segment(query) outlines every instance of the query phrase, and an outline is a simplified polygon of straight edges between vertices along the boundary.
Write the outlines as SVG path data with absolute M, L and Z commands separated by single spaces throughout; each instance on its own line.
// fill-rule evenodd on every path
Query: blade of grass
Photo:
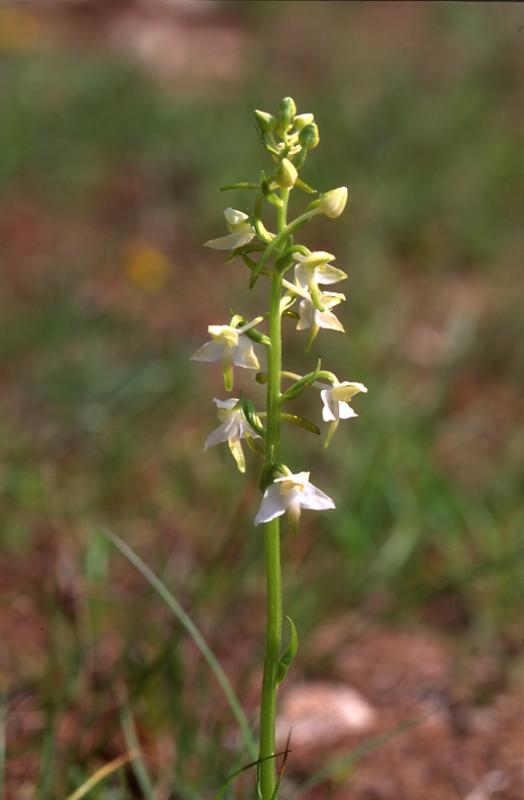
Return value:
M 104 528 L 102 532 L 132 564 L 157 592 L 191 637 L 213 673 L 239 725 L 245 743 L 252 756 L 256 757 L 258 753 L 256 744 L 247 719 L 243 711 L 238 698 L 231 685 L 218 660 L 195 624 L 171 592 L 158 577 L 127 544 L 116 534 Z
M 137 752 L 137 757 L 131 762 L 131 766 L 138 784 L 146 800 L 157 800 L 155 790 L 141 751 L 132 714 L 128 705 L 124 704 L 121 709 L 120 714 L 120 718 L 123 735 L 128 749 L 132 752 Z
M 292 751 L 288 747 L 289 741 L 285 750 L 266 757 L 262 759 L 258 759 L 242 766 L 231 773 L 229 775 L 225 780 L 216 796 L 215 800 L 223 800 L 226 791 L 234 780 L 237 777 L 244 772 L 254 767 L 258 768 L 259 764 L 265 761 L 283 756 L 284 760 L 280 773 L 282 773 L 287 759 L 287 755 Z
M 84 797 L 99 783 L 126 764 L 139 756 L 139 751 L 129 751 L 109 762 L 99 769 L 86 781 L 70 795 L 65 800 L 80 800 Z
M 55 753 L 54 728 L 54 721 L 52 717 L 52 712 L 49 712 L 44 732 L 42 737 L 41 758 L 41 764 L 37 796 L 43 800 L 51 800 L 52 794 L 52 790 Z

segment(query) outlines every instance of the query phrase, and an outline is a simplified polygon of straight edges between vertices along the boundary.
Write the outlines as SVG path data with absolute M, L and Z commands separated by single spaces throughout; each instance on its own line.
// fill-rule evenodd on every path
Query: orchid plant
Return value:
M 206 438 L 205 449 L 226 441 L 239 470 L 245 472 L 246 464 L 242 440 L 261 457 L 261 503 L 254 520 L 255 526 L 264 525 L 267 587 L 267 619 L 265 657 L 261 692 L 257 792 L 258 800 L 274 800 L 278 792 L 275 733 L 277 688 L 284 679 L 297 650 L 297 632 L 289 616 L 291 631 L 289 647 L 282 654 L 282 590 L 280 544 L 280 522 L 284 516 L 290 529 L 297 533 L 302 509 L 327 510 L 335 508 L 333 500 L 310 481 L 310 471 L 294 472 L 280 460 L 282 421 L 288 421 L 320 434 L 319 428 L 308 420 L 284 410 L 289 403 L 308 390 L 319 390 L 322 418 L 327 425 L 325 445 L 329 443 L 340 421 L 358 416 L 350 403 L 357 393 L 368 391 L 363 383 L 338 379 L 333 372 L 322 369 L 320 360 L 312 371 L 304 375 L 282 370 L 282 319 L 295 320 L 297 330 L 306 332 L 306 353 L 321 329 L 344 332 L 344 327 L 333 310 L 345 299 L 344 294 L 323 289 L 347 278 L 346 273 L 332 264 L 335 256 L 326 251 L 312 251 L 296 241 L 295 234 L 319 213 L 335 220 L 345 209 L 349 191 L 343 186 L 321 194 L 298 176 L 311 151 L 319 144 L 319 131 L 312 113 L 298 113 L 293 98 L 283 98 L 275 115 L 255 110 L 256 129 L 273 163 L 270 171 L 262 171 L 258 182 L 235 182 L 222 189 L 244 189 L 255 193 L 252 212 L 228 208 L 224 211 L 228 234 L 208 241 L 205 246 L 229 252 L 229 262 L 239 258 L 250 271 L 250 289 L 263 277 L 269 281 L 269 310 L 250 321 L 237 314 L 227 323 L 209 325 L 210 340 L 201 346 L 192 357 L 196 361 L 220 362 L 226 392 L 233 391 L 235 367 L 255 371 L 256 382 L 267 385 L 265 408 L 257 410 L 252 400 L 244 396 L 215 400 L 221 425 Z M 289 222 L 288 211 L 291 190 L 301 191 L 310 201 L 303 212 Z M 274 232 L 267 227 L 262 217 L 271 205 L 277 212 Z M 266 352 L 267 369 L 263 372 L 257 352 L 262 347 Z M 292 382 L 283 390 L 283 380 Z M 267 323 L 267 333 L 260 328 Z

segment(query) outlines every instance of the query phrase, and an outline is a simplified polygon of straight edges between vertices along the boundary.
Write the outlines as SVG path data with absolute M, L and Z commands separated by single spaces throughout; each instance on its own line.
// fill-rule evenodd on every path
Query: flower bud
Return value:
M 323 213 L 330 218 L 334 219 L 341 215 L 346 205 L 348 194 L 348 188 L 344 186 L 329 191 L 321 197 L 318 206 L 319 213 Z
M 311 113 L 301 113 L 303 114 L 296 115 L 294 119 L 294 127 L 297 131 L 301 131 L 305 127 L 310 124 L 314 122 L 314 115 Z
M 299 143 L 306 149 L 313 149 L 317 147 L 320 140 L 318 127 L 315 122 L 308 124 L 299 132 Z
M 279 107 L 279 118 L 286 118 L 290 122 L 296 114 L 297 110 L 295 102 L 292 97 L 286 97 L 281 100 Z
M 281 135 L 285 134 L 292 122 L 297 110 L 295 102 L 292 97 L 284 97 L 279 105 L 279 109 L 277 117 L 277 122 L 276 131 Z
M 281 188 L 291 188 L 295 185 L 298 175 L 296 168 L 291 161 L 284 157 L 279 164 L 275 174 L 275 179 Z
M 267 112 L 256 109 L 254 112 L 255 116 L 255 122 L 258 129 L 261 134 L 269 132 L 274 128 L 276 120 L 274 116 Z

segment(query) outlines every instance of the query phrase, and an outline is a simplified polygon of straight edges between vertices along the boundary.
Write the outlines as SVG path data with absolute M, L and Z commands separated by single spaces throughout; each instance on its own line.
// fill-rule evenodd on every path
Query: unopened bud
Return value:
M 275 174 L 275 179 L 281 188 L 291 188 L 294 186 L 298 176 L 297 170 L 291 161 L 284 157 L 279 164 Z
M 311 113 L 301 113 L 303 114 L 296 115 L 294 119 L 294 126 L 297 131 L 301 131 L 304 127 L 314 122 L 314 115 Z
M 277 117 L 277 124 L 276 129 L 279 134 L 285 134 L 292 122 L 297 110 L 295 102 L 292 97 L 286 97 L 281 100 Z
M 299 143 L 306 149 L 313 149 L 317 147 L 320 140 L 318 127 L 315 122 L 308 124 L 299 132 Z
M 279 115 L 281 118 L 286 117 L 290 122 L 295 115 L 297 111 L 296 104 L 293 98 L 289 97 L 284 97 L 281 101 L 279 105 Z
M 323 213 L 330 218 L 334 219 L 341 215 L 346 205 L 348 196 L 348 188 L 344 186 L 329 191 L 321 197 L 318 206 L 319 213 Z
M 268 133 L 274 128 L 276 120 L 272 114 L 257 109 L 254 111 L 256 126 L 260 133 Z

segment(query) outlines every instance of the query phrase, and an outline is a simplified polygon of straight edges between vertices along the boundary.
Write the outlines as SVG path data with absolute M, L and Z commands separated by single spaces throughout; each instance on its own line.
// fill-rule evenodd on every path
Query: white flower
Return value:
M 248 215 L 241 211 L 228 207 L 224 212 L 228 229 L 231 232 L 226 236 L 210 240 L 205 243 L 205 246 L 219 250 L 232 250 L 249 243 L 255 237 L 255 233 L 251 225 L 247 220 L 249 219 Z
M 311 328 L 315 335 L 319 328 L 328 329 L 344 332 L 345 329 L 340 321 L 330 309 L 346 299 L 343 293 L 323 292 L 319 294 L 319 300 L 324 307 L 324 311 L 319 311 L 314 304 L 309 292 L 301 300 L 299 306 L 299 320 L 296 327 L 297 330 L 303 330 Z
M 310 342 L 314 339 L 319 328 L 330 329 L 345 332 L 342 324 L 330 309 L 346 299 L 343 293 L 321 292 L 318 287 L 315 278 L 315 273 L 320 273 L 320 282 L 328 283 L 338 281 L 346 277 L 345 273 L 327 264 L 326 259 L 334 258 L 329 253 L 318 252 L 306 257 L 301 256 L 301 262 L 295 268 L 296 291 L 302 298 L 299 305 L 299 320 L 297 324 L 297 330 L 313 329 Z M 318 310 L 318 305 L 324 306 L 324 311 Z M 321 258 L 325 259 L 322 264 Z
M 329 253 L 322 251 L 315 251 L 306 256 L 299 253 L 295 254 L 294 258 L 299 263 L 295 265 L 295 279 L 300 286 L 307 288 L 311 291 L 313 285 L 324 284 L 332 284 L 338 282 L 347 278 L 347 274 L 341 270 L 328 263 L 336 257 Z
M 347 419 L 358 416 L 352 407 L 349 402 L 354 395 L 360 392 L 367 393 L 368 389 L 363 383 L 345 381 L 322 389 L 320 394 L 323 405 L 322 414 L 323 420 L 330 423 L 324 446 L 328 445 L 338 425 L 340 419 Z
M 254 351 L 252 341 L 245 335 L 244 331 L 253 325 L 251 323 L 238 329 L 228 325 L 208 325 L 208 331 L 213 339 L 201 346 L 190 359 L 197 361 L 210 362 L 221 361 L 224 375 L 225 388 L 230 392 L 233 385 L 233 365 L 248 369 L 260 369 L 260 364 Z
M 245 473 L 245 459 L 241 443 L 241 439 L 247 436 L 254 438 L 260 438 L 258 433 L 247 422 L 240 407 L 238 398 L 232 398 L 224 400 L 214 398 L 214 402 L 217 407 L 218 418 L 222 423 L 217 429 L 210 434 L 205 443 L 204 450 L 223 442 L 228 442 L 229 448 L 240 472 Z
M 326 494 L 309 482 L 310 472 L 300 472 L 295 474 L 289 474 L 275 479 L 273 483 L 265 490 L 260 507 L 255 518 L 255 525 L 266 523 L 287 513 L 293 526 L 297 526 L 300 515 L 301 509 L 326 510 L 335 508 L 334 501 Z
M 324 421 L 328 422 L 343 419 L 347 419 L 358 415 L 349 404 L 349 400 L 356 394 L 360 392 L 367 393 L 368 389 L 363 383 L 345 381 L 321 390 L 321 397 L 323 404 L 322 414 Z

